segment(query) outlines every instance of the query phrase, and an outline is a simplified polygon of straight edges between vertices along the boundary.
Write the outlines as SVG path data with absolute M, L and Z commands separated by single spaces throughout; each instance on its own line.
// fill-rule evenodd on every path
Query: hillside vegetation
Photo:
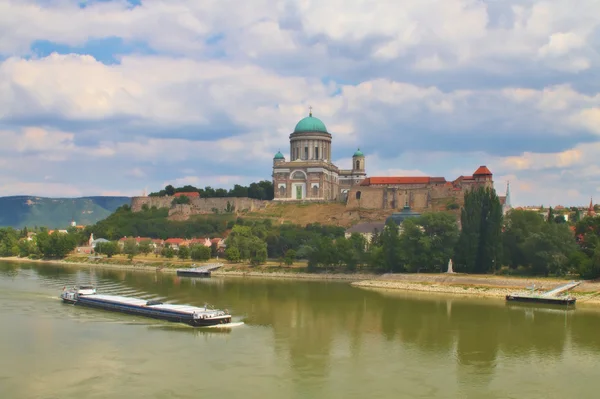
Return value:
M 131 198 L 127 197 L 102 196 L 75 198 L 50 198 L 30 196 L 13 196 L 9 197 L 0 197 L 0 227 L 11 227 L 18 228 L 39 226 L 54 229 L 59 228 L 66 229 L 73 218 L 78 225 L 90 225 L 108 217 L 120 206 L 130 203 Z
M 297 224 L 303 226 L 316 223 L 347 228 L 358 223 L 375 222 L 384 222 L 387 217 L 395 212 L 400 212 L 400 209 L 370 209 L 348 208 L 344 203 L 276 203 L 274 202 L 264 209 L 243 215 L 248 218 L 262 219 L 267 218 L 272 219 L 274 223 L 282 224 L 287 223 Z M 458 218 L 458 211 L 452 211 L 453 214 Z

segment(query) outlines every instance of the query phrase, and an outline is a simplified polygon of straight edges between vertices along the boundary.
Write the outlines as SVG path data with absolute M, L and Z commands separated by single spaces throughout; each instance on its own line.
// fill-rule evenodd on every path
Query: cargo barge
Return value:
M 63 302 L 76 305 L 142 316 L 174 322 L 184 323 L 196 327 L 210 326 L 222 324 L 230 324 L 232 318 L 227 310 L 210 309 L 206 304 L 204 307 L 198 307 L 186 305 L 167 304 L 154 300 L 148 300 L 119 296 L 98 294 L 93 286 L 80 286 L 72 289 L 65 289 L 61 295 Z

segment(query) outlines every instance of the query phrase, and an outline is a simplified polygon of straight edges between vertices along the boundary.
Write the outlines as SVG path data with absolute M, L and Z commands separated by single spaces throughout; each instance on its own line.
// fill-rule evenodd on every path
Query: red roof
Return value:
M 429 184 L 432 178 L 429 177 L 371 177 L 363 180 L 361 184 L 362 186 L 379 185 L 408 184 Z
M 473 174 L 473 176 L 482 175 L 487 175 L 491 176 L 492 174 L 490 170 L 484 165 L 481 165 Z
M 186 240 L 182 238 L 170 238 L 166 240 L 165 239 L 165 244 L 172 244 L 179 245 L 185 242 Z
M 200 197 L 200 194 L 197 192 L 178 192 L 174 194 L 174 197 L 179 197 L 183 196 L 190 197 Z

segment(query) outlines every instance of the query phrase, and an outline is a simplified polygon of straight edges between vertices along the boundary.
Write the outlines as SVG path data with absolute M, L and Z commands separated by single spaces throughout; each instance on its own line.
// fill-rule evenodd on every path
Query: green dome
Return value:
M 358 148 L 358 150 L 354 153 L 353 157 L 363 157 L 364 155 L 360 150 L 360 148 Z
M 275 154 L 274 159 L 284 159 L 284 158 L 283 154 L 279 151 Z
M 326 127 L 323 122 L 319 118 L 313 117 L 311 112 L 309 116 L 304 118 L 298 122 L 294 130 L 294 133 L 305 132 L 319 132 L 328 133 Z

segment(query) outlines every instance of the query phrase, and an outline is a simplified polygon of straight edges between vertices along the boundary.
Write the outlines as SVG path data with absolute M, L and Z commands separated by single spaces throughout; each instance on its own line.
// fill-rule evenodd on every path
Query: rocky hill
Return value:
M 52 228 L 67 228 L 73 219 L 79 225 L 89 225 L 107 217 L 119 207 L 132 201 L 130 197 L 97 196 L 93 197 L 71 198 L 50 198 L 30 196 L 13 196 L 9 197 L 0 197 L 0 227 L 11 227 L 18 228 L 38 226 Z

